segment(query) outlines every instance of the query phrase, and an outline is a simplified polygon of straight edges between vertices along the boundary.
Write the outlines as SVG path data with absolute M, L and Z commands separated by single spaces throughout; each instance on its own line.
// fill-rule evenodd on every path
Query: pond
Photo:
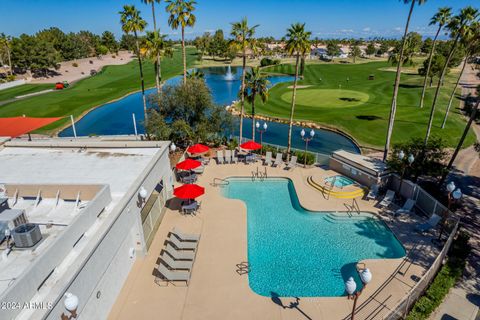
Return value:
M 132 114 L 135 114 L 138 129 L 138 133 L 145 133 L 142 124 L 144 119 L 141 93 L 139 92 L 127 96 L 117 101 L 105 104 L 91 111 L 76 123 L 76 131 L 78 136 L 99 135 L 121 135 L 134 134 Z M 237 95 L 241 84 L 241 67 L 210 67 L 201 69 L 205 76 L 205 80 L 212 93 L 214 102 L 220 105 L 228 105 L 238 99 Z M 316 130 L 315 139 L 309 143 L 309 150 L 316 152 L 328 154 L 337 149 L 342 149 L 353 152 L 359 153 L 358 147 L 348 138 L 341 134 L 326 130 Z M 288 134 L 288 124 L 268 123 L 268 130 L 263 135 L 263 142 L 285 146 Z M 303 149 L 305 145 L 300 137 L 301 127 L 293 127 L 292 147 Z M 278 83 L 293 81 L 293 76 L 270 76 L 269 80 L 272 86 Z M 251 137 L 251 119 L 244 119 L 244 137 Z M 73 137 L 73 129 L 69 126 L 58 134 L 62 137 Z M 173 85 L 179 83 L 182 79 L 181 75 L 165 81 L 167 85 Z M 146 90 L 147 95 L 157 92 L 155 88 Z M 236 131 L 234 135 L 238 135 L 238 125 Z

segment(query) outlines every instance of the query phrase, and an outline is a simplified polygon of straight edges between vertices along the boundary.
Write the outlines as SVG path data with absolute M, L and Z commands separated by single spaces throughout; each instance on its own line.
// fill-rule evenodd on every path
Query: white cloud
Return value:
M 342 29 L 337 32 L 344 33 L 352 33 L 355 31 L 352 29 Z
M 361 30 L 364 32 L 370 32 L 371 30 L 371 28 L 370 27 L 366 27 Z
M 400 27 L 395 27 L 394 30 L 398 32 L 402 31 L 402 28 Z

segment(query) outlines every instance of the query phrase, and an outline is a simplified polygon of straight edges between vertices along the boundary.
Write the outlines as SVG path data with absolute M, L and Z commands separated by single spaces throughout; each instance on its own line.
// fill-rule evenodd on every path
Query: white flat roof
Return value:
M 359 169 L 363 169 L 368 172 L 374 175 L 379 176 L 383 174 L 387 169 L 387 167 L 385 163 L 379 159 L 374 158 L 358 154 L 353 153 L 343 150 L 338 150 L 333 153 L 333 157 L 342 160 L 355 167 Z

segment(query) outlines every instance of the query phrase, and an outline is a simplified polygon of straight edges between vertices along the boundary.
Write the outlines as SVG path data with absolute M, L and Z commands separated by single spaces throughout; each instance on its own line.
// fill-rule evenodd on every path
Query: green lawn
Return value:
M 23 85 L 3 90 L 0 91 L 0 104 L 5 101 L 9 100 L 21 95 L 24 95 L 49 89 L 53 89 L 55 85 L 53 84 L 25 84 Z
M 138 62 L 135 60 L 125 65 L 117 66 L 108 66 L 104 68 L 102 72 L 93 77 L 87 78 L 76 83 L 68 89 L 49 93 L 13 102 L 0 106 L 0 117 L 6 117 L 24 115 L 35 117 L 56 117 L 73 115 L 77 117 L 86 111 L 92 108 L 121 97 L 131 92 L 136 91 L 141 89 L 138 67 Z M 162 65 L 162 72 L 163 80 L 182 73 L 182 67 L 181 50 L 176 50 L 173 57 L 163 60 Z M 146 87 L 152 87 L 155 85 L 154 69 L 152 63 L 147 62 L 144 67 Z M 39 130 L 38 133 L 51 133 L 59 128 L 70 120 L 67 118 L 56 122 Z M 192 65 L 196 58 L 196 50 L 192 48 L 187 48 L 187 64 Z
M 338 128 L 350 134 L 363 146 L 383 147 L 388 123 L 395 73 L 378 69 L 390 66 L 387 62 L 374 62 L 370 63 L 342 65 L 338 64 L 306 64 L 304 78 L 298 83 L 309 87 L 297 89 L 297 101 L 294 119 L 312 121 L 331 127 Z M 425 106 L 422 110 L 418 106 L 422 88 L 422 78 L 417 75 L 408 75 L 402 74 L 393 139 L 393 143 L 405 141 L 414 136 L 424 137 L 426 130 L 431 104 L 435 88 L 428 88 Z M 432 130 L 432 135 L 441 135 L 451 147 L 456 145 L 465 125 L 458 108 L 459 100 L 455 100 L 445 130 L 440 128 L 448 99 L 456 79 L 456 73 L 447 77 L 437 107 Z M 257 113 L 270 116 L 285 118 L 289 118 L 292 89 L 288 88 L 293 83 L 283 83 L 277 85 L 270 90 L 269 101 L 265 104 L 257 102 L 256 107 Z M 294 70 L 294 65 L 281 65 L 263 69 L 268 72 L 277 73 L 292 74 Z M 466 141 L 465 146 L 470 145 L 474 142 L 474 136 L 471 132 Z M 368 80 L 370 74 L 375 74 L 375 80 Z

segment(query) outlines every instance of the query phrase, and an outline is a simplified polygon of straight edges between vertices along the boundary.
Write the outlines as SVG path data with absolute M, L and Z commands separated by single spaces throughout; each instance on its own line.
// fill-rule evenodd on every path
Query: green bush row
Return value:
M 271 66 L 272 65 L 276 65 L 280 64 L 281 61 L 278 59 L 273 59 L 265 57 L 266 58 L 262 58 L 260 62 L 261 67 Z
M 286 158 L 286 149 L 274 147 L 275 146 L 266 145 L 262 145 L 262 149 L 254 151 L 254 153 L 265 155 L 267 151 L 268 152 L 272 152 L 272 157 L 275 158 L 278 152 L 282 153 L 282 158 L 285 162 Z M 295 151 L 291 154 L 298 157 L 297 158 L 297 163 L 302 164 L 304 163 L 305 155 L 305 153 L 301 151 Z M 307 165 L 312 165 L 314 164 L 316 159 L 315 154 L 307 152 L 306 156 L 307 160 Z

